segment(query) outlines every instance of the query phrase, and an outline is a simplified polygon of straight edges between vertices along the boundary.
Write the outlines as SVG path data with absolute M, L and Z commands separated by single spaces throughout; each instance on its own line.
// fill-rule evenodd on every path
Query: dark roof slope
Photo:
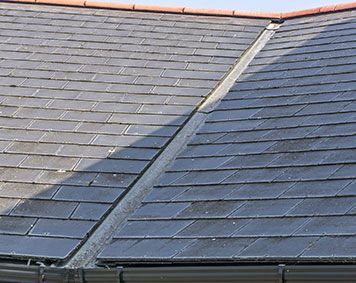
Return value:
M 263 29 L 268 22 L 264 20 L 133 12 L 53 6 L 0 3 L 0 208 L 0 256 L 21 259 L 30 258 L 65 259 L 79 246 L 137 179 L 187 119 L 194 109 L 213 89 L 231 66 Z
M 306 261 L 355 262 L 356 258 L 356 89 L 356 11 L 296 19 L 286 21 L 255 59 L 218 106 L 209 116 L 207 121 L 145 199 L 141 206 L 130 218 L 126 225 L 117 231 L 112 242 L 98 258 L 102 263 L 115 262 L 153 261 L 168 262 L 206 262 L 229 261 L 242 262 L 269 261 L 278 262 L 290 260 L 294 262 Z

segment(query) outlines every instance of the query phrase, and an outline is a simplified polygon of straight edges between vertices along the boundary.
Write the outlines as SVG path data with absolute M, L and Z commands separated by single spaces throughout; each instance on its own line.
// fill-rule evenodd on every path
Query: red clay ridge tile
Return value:
M 95 1 L 88 0 L 86 1 L 85 2 L 85 6 L 88 7 L 97 8 L 116 9 L 129 10 L 133 10 L 134 6 L 133 4 L 117 3 L 111 3 Z
M 147 5 L 133 4 L 117 3 L 101 2 L 93 0 L 0 0 L 4 2 L 14 2 L 21 3 L 21 2 L 59 5 L 74 6 L 89 7 L 124 10 L 150 11 L 153 12 L 179 13 L 201 15 L 229 16 L 271 19 L 286 19 L 332 12 L 354 9 L 356 9 L 356 2 L 334 5 L 325 6 L 311 9 L 295 11 L 284 13 L 280 13 L 248 12 L 235 10 L 207 9 L 184 8 L 174 7 L 155 6 Z
M 135 4 L 133 8 L 134 10 L 145 11 L 165 12 L 176 13 L 183 13 L 184 8 L 176 7 L 155 6 L 147 5 Z
M 183 12 L 187 14 L 196 14 L 209 15 L 228 16 L 233 16 L 234 11 L 232 10 L 211 9 L 204 9 L 188 8 L 184 8 Z
M 335 11 L 345 10 L 350 9 L 355 9 L 356 7 L 356 2 L 354 2 L 350 3 L 340 4 L 336 5 Z
M 37 1 L 35 0 L 20 0 L 22 1 L 16 0 L 6 0 L 6 2 L 14 2 L 18 3 L 19 2 L 34 3 Z
M 335 10 L 336 6 L 337 5 L 332 5 L 328 6 L 325 6 L 320 8 L 319 12 L 324 13 L 329 12 L 333 12 Z
M 233 14 L 236 17 L 245 17 L 262 18 L 270 18 L 272 19 L 281 18 L 281 13 L 265 12 L 255 12 L 245 11 L 235 10 Z
M 291 18 L 303 16 L 308 15 L 314 14 L 318 14 L 320 10 L 320 7 L 316 8 L 303 10 L 294 11 L 290 12 L 282 13 L 281 17 L 284 18 Z
M 73 6 L 84 6 L 85 1 L 83 0 L 38 0 L 34 1 L 37 3 L 48 4 L 60 5 Z

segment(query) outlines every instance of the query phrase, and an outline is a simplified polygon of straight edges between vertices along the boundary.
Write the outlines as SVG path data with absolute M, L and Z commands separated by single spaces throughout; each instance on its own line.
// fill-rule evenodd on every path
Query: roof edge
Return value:
M 157 12 L 197 15 L 223 16 L 253 18 L 270 19 L 281 19 L 281 20 L 306 16 L 343 11 L 347 10 L 356 9 L 356 2 L 341 4 L 324 6 L 310 9 L 300 10 L 283 13 L 265 12 L 259 12 L 222 9 L 207 9 L 183 7 L 156 6 L 152 5 L 133 4 L 119 3 L 101 2 L 93 0 L 1 0 L 2 2 L 21 3 L 46 4 L 53 5 L 70 6 L 107 9 L 126 10 L 136 11 Z

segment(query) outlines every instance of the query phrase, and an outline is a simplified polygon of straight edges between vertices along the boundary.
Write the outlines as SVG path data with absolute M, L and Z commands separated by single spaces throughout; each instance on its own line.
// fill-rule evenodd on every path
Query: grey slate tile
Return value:
M 308 215 L 331 215 L 335 214 L 339 215 L 343 215 L 355 205 L 356 198 L 352 197 L 337 197 L 335 198 L 314 198 L 306 199 L 297 205 L 295 208 L 288 212 L 288 215 L 295 215 L 293 216 L 301 215 L 299 216 Z
M 301 202 L 301 200 L 295 199 L 282 199 L 278 200 L 258 200 L 248 201 L 240 208 L 230 215 L 230 217 L 259 217 L 264 216 L 262 217 L 273 216 L 282 216 L 284 215 L 299 203 Z
M 172 237 L 187 226 L 193 222 L 189 220 L 162 221 L 157 220 L 155 221 L 130 221 L 120 230 L 114 235 L 114 238 L 128 238 L 132 237 L 135 238 L 139 238 L 144 237 L 142 238 L 163 237 Z
M 299 182 L 291 186 L 289 190 L 285 191 L 282 195 L 282 197 L 312 197 L 331 196 L 335 195 L 351 182 L 348 180 L 332 180 L 322 181 L 318 181 L 304 182 Z
M 212 259 L 220 259 L 218 258 L 230 259 L 243 250 L 253 242 L 253 240 L 245 238 L 246 239 L 198 239 L 195 243 L 190 246 L 186 248 L 175 257 L 176 258 Z
M 111 206 L 107 204 L 91 203 L 79 203 L 78 207 L 75 210 L 71 216 L 71 219 L 86 220 L 97 220 L 101 219 L 106 212 L 107 212 L 110 207 Z
M 243 205 L 243 202 L 237 201 L 212 201 L 210 202 L 194 202 L 189 206 L 180 212 L 176 217 L 189 218 L 224 218 L 226 217 Z
M 8 182 L 0 184 L 0 197 L 16 198 L 26 199 L 28 198 L 43 199 L 51 199 L 54 194 L 58 190 L 59 186 L 51 185 L 44 185 L 29 183 Z
M 189 207 L 190 203 L 151 203 L 147 204 L 143 204 L 140 208 L 138 208 L 132 216 L 133 218 L 144 219 L 166 218 L 170 218 L 175 216 L 182 211 L 188 207 Z
M 14 257 L 15 254 L 18 257 L 34 257 L 41 258 L 62 259 L 66 258 L 73 249 L 79 244 L 79 240 L 59 238 L 53 238 L 33 237 L 10 235 L 2 235 L 0 238 L 0 253 L 5 256 L 9 256 Z
M 296 231 L 304 224 L 309 221 L 307 218 L 264 218 L 260 219 L 253 219 L 243 227 L 234 233 L 234 236 L 238 237 L 245 236 L 252 237 L 275 236 L 290 236 Z
M 21 200 L 11 214 L 17 216 L 38 217 L 61 218 L 65 218 L 69 217 L 76 207 L 78 203 L 72 202 L 51 201 L 47 200 Z
M 182 239 L 172 240 L 155 239 L 139 240 L 117 239 L 110 245 L 99 255 L 98 259 L 119 259 L 120 261 L 125 260 L 137 260 L 138 258 L 146 260 L 153 259 L 167 259 L 171 258 L 193 242 L 193 240 Z
M 225 199 L 248 199 L 252 200 L 257 199 L 272 198 L 276 198 L 280 196 L 284 192 L 288 190 L 294 183 L 278 183 L 272 182 L 274 183 L 261 183 L 249 184 L 241 185 L 231 192 L 229 195 L 225 196 Z
M 39 219 L 30 231 L 29 235 L 33 236 L 54 237 L 78 238 L 84 238 L 93 226 L 95 222 L 85 221 L 66 220 L 50 219 Z
M 74 169 L 77 171 L 87 172 L 114 173 L 126 173 L 137 174 L 141 172 L 147 166 L 147 161 L 133 160 L 129 160 L 125 159 L 125 160 L 108 159 L 104 160 L 100 159 L 81 159 Z
M 337 235 L 354 234 L 356 230 L 355 224 L 356 226 L 355 216 L 338 216 L 334 217 L 331 216 L 327 217 L 313 217 L 294 234 L 299 235 L 318 235 L 322 236 L 329 235 Z
M 319 239 L 316 237 L 300 237 L 296 238 L 288 237 L 283 238 L 261 238 L 252 244 L 238 255 L 238 258 L 266 258 L 270 257 L 277 258 L 291 258 L 295 259 L 303 253 L 307 248 L 315 243 Z
M 332 258 L 337 258 L 339 257 L 344 258 L 353 257 L 355 253 L 355 236 L 349 237 L 323 237 L 313 245 L 308 248 L 302 255 L 302 257 L 309 258 L 325 258 L 323 257 Z
M 187 227 L 186 227 L 175 236 L 178 237 L 193 238 L 206 237 L 228 237 L 232 235 L 235 231 L 245 226 L 249 221 L 248 219 L 221 219 L 217 220 L 197 220 Z
M 99 202 L 110 203 L 114 201 L 124 193 L 124 189 L 120 188 L 100 187 L 96 187 L 92 186 L 88 187 L 78 186 L 61 186 L 52 199 L 61 200 L 74 201 L 95 202 Z
M 34 218 L 29 218 L 13 217 L 4 216 L 0 217 L 0 233 L 8 233 L 13 234 L 24 235 L 32 228 L 35 223 L 36 219 Z

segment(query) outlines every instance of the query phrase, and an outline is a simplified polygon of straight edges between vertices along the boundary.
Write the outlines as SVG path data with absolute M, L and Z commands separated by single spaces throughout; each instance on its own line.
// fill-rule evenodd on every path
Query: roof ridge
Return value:
M 101 2 L 93 0 L 0 0 L 2 2 L 27 3 L 48 4 L 55 5 L 74 6 L 94 8 L 125 10 L 139 11 L 160 12 L 183 14 L 202 15 L 225 16 L 238 17 L 257 18 L 280 19 L 287 19 L 305 16 L 336 12 L 353 9 L 356 9 L 356 2 L 323 6 L 315 8 L 294 11 L 282 13 L 274 12 L 260 12 L 246 11 L 223 9 L 210 9 L 200 8 L 178 7 L 161 6 L 151 5 L 135 4 L 119 3 Z

